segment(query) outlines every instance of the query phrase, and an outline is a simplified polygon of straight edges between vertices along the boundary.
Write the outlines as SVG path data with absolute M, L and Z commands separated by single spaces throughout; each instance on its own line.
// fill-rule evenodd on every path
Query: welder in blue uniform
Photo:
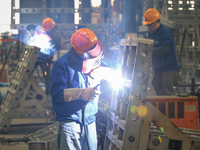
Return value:
M 46 89 L 46 94 L 49 95 L 50 95 L 50 80 L 51 76 L 50 72 L 51 68 L 50 65 L 52 62 L 53 56 L 54 58 L 55 51 L 58 51 L 60 48 L 60 38 L 56 31 L 56 25 L 55 21 L 51 18 L 48 17 L 43 20 L 42 25 L 34 26 L 36 25 L 28 25 L 26 29 L 29 34 L 29 39 L 27 43 L 27 45 L 39 47 L 40 48 L 40 52 L 39 54 L 35 65 L 34 68 L 37 68 L 39 65 L 41 69 L 43 74 L 43 77 Z
M 52 104 L 57 116 L 58 124 L 58 129 L 57 140 L 58 150 L 97 150 L 97 137 L 96 130 L 95 115 L 98 110 L 98 101 L 100 93 L 99 87 L 100 81 L 94 78 L 96 77 L 91 75 L 91 71 L 93 71 L 100 66 L 101 61 L 103 57 L 102 44 L 98 41 L 94 32 L 86 28 L 83 28 L 78 30 L 72 35 L 71 40 L 72 48 L 55 62 L 52 69 L 51 88 Z
M 173 95 L 173 86 L 176 80 L 177 76 L 177 72 L 178 67 L 173 38 L 172 34 L 169 28 L 164 25 L 160 23 L 160 18 L 161 16 L 157 9 L 149 8 L 144 14 L 143 25 L 147 25 L 148 26 L 149 34 L 149 38 L 154 40 L 154 45 L 152 57 L 152 64 L 154 72 L 154 76 L 152 80 L 152 84 L 157 95 Z

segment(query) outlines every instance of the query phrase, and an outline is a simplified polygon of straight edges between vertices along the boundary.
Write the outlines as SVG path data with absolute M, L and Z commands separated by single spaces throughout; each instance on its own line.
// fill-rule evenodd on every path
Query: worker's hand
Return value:
M 97 96 L 101 94 L 101 92 L 99 90 L 95 89 L 94 89 L 91 87 L 84 89 L 80 97 L 82 99 L 86 101 L 90 101 L 95 99 L 96 97 Z

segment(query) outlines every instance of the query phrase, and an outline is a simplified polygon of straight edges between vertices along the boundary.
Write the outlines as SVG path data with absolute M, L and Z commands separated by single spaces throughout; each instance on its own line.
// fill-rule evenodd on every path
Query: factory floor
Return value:
M 6 134 L 0 134 L 0 150 L 33 150 L 33 148 L 34 147 L 30 147 L 29 149 L 29 145 L 28 142 L 4 142 L 6 141 L 15 140 L 19 139 L 18 140 L 24 139 L 28 134 L 33 133 L 41 129 L 46 127 L 48 125 L 24 125 L 26 126 L 21 125 L 23 126 L 11 127 L 9 128 L 9 132 Z M 99 145 L 98 150 L 102 150 L 101 145 L 100 147 Z M 40 148 L 40 149 L 45 150 L 47 149 L 44 149 Z M 36 149 L 34 149 L 34 150 L 38 150 Z M 56 148 L 55 150 L 57 150 Z
M 27 121 L 25 122 L 25 120 L 23 119 L 17 121 L 21 122 L 22 124 L 20 125 L 15 124 L 13 125 L 9 128 L 9 132 L 5 134 L 0 133 L 0 150 L 29 150 L 28 145 L 28 144 L 25 139 L 25 137 L 31 133 L 33 133 L 45 127 L 50 124 L 45 124 L 40 121 L 40 122 L 32 124 L 29 123 L 27 124 Z M 17 142 L 17 140 L 20 140 L 20 142 Z M 23 123 L 26 123 L 24 124 Z
M 32 123 L 27 124 L 28 123 L 28 122 L 23 119 L 20 119 L 17 121 L 21 122 L 22 124 L 14 125 L 11 125 L 10 129 L 9 127 L 9 132 L 5 134 L 0 133 L 0 150 L 33 150 L 31 149 L 33 148 L 29 149 L 29 147 L 28 142 L 24 142 L 27 140 L 23 140 L 21 139 L 25 139 L 25 137 L 31 133 L 33 133 L 51 124 L 53 124 L 53 122 L 48 124 L 40 123 L 43 121 L 39 120 L 38 120 L 39 122 L 34 124 L 30 124 Z M 101 147 L 98 147 L 98 150 L 101 150 Z M 17 140 L 20 140 L 20 142 L 17 142 Z M 26 123 L 26 124 L 23 124 L 24 123 Z M 13 142 L 8 142 L 11 141 Z M 55 150 L 57 150 L 56 148 Z

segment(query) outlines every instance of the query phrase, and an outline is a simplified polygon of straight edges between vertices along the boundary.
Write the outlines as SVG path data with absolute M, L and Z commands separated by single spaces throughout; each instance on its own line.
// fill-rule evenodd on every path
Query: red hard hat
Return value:
M 55 27 L 56 25 L 55 21 L 51 18 L 47 17 L 49 18 L 45 18 L 42 23 L 41 29 L 44 31 L 49 31 Z
M 141 22 L 145 25 L 148 25 L 153 23 L 159 19 L 160 19 L 161 16 L 157 9 L 151 8 L 147 9 L 147 10 L 144 14 L 143 22 Z

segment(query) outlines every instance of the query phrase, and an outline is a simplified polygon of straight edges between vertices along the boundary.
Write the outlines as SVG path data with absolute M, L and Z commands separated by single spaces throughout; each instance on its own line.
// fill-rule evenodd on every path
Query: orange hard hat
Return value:
M 85 28 L 82 28 L 78 30 L 71 36 L 71 43 L 73 47 L 76 51 L 82 55 L 87 52 L 90 56 L 90 58 L 94 58 L 98 56 L 102 53 L 102 46 L 99 41 L 98 41 L 96 36 L 94 32 L 89 29 Z
M 44 19 L 42 23 L 41 29 L 44 31 L 49 31 L 55 27 L 56 25 L 55 21 L 51 18 L 48 17 Z
M 93 69 L 99 66 L 101 61 L 103 58 L 103 50 L 101 42 L 97 40 L 97 38 L 94 32 L 89 29 L 85 28 L 82 28 L 78 30 L 71 36 L 71 43 L 73 47 L 75 50 L 76 51 L 83 56 L 82 73 L 88 73 Z M 85 57 L 86 56 L 88 57 Z
M 148 25 L 153 23 L 158 20 L 161 16 L 157 9 L 151 8 L 147 9 L 147 10 L 144 14 L 143 23 L 142 21 L 143 25 Z

